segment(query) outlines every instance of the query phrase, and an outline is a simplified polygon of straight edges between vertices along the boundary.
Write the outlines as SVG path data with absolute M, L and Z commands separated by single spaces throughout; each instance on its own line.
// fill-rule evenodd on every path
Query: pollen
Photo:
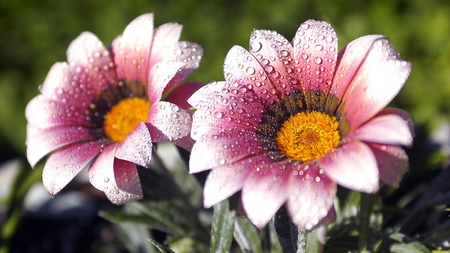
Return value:
M 143 98 L 127 98 L 122 100 L 111 108 L 106 114 L 103 126 L 104 134 L 111 140 L 117 142 L 123 141 L 128 134 L 133 131 L 139 122 L 145 122 L 148 116 L 149 111 L 150 107 L 150 102 Z
M 282 125 L 278 132 L 276 139 L 278 147 L 285 156 L 300 162 L 308 162 L 322 157 L 339 145 L 340 137 L 338 128 L 339 124 L 335 117 L 322 112 L 314 111 L 311 112 L 307 111 L 305 112 L 300 112 L 288 118 Z

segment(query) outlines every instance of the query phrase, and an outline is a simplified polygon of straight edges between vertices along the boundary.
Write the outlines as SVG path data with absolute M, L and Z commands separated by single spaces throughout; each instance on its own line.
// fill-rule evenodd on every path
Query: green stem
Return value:
M 306 230 L 298 229 L 297 244 L 297 253 L 306 253 L 306 249 L 307 239 L 308 232 Z
M 361 193 L 360 209 L 359 218 L 359 229 L 358 246 L 359 252 L 364 253 L 366 252 L 367 248 L 370 230 L 370 218 L 377 198 L 377 194 L 371 194 Z

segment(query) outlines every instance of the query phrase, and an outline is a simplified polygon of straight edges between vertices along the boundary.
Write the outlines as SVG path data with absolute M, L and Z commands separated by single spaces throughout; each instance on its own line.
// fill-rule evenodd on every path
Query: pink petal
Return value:
M 150 72 L 148 78 L 148 98 L 151 104 L 158 103 L 161 99 L 164 90 L 168 84 L 175 76 L 178 72 L 183 66 L 183 62 L 170 61 L 168 62 L 160 62 L 153 67 Z
M 174 23 L 166 23 L 154 29 L 153 44 L 152 43 L 151 53 L 149 61 L 149 67 L 155 66 L 159 62 L 165 60 L 174 59 L 178 51 L 174 51 L 178 48 L 177 44 L 181 34 L 182 29 L 182 25 Z
M 176 58 L 172 61 L 181 62 L 185 65 L 181 68 L 179 70 L 169 83 L 166 88 L 164 92 L 165 92 L 172 88 L 183 80 L 196 69 L 199 67 L 199 64 L 203 54 L 203 50 L 201 46 L 195 43 L 190 42 L 180 41 L 177 45 L 178 48 L 175 51 Z
M 78 111 L 86 110 L 94 97 L 100 94 L 102 89 L 104 89 L 117 82 L 113 77 L 108 77 L 106 73 L 105 76 L 98 73 L 90 73 L 91 69 L 83 68 L 80 66 L 72 66 L 65 63 L 57 63 L 53 65 L 48 74 L 41 89 L 41 93 L 46 97 L 56 102 L 62 103 L 73 108 Z
M 203 202 L 205 207 L 208 208 L 229 197 L 238 191 L 242 189 L 243 184 L 249 172 L 245 166 L 245 161 L 241 162 L 237 163 L 217 169 L 212 170 L 209 174 L 205 183 L 203 192 L 204 198 Z
M 283 165 L 286 168 L 286 164 L 275 163 L 267 157 L 265 160 L 265 164 L 260 161 L 253 161 L 261 165 L 260 171 L 252 170 L 247 176 L 247 178 L 242 190 L 242 202 L 247 216 L 255 226 L 261 229 L 269 222 L 276 212 L 284 203 L 288 197 L 289 191 L 289 178 L 291 171 L 290 169 L 282 169 Z
M 257 60 L 246 50 L 239 46 L 235 46 L 230 49 L 226 57 L 224 65 L 224 74 L 230 89 L 233 89 L 239 92 L 245 92 L 250 89 L 262 104 L 267 106 L 278 100 L 277 91 L 274 86 L 270 83 L 264 70 Z
M 61 102 L 54 101 L 42 95 L 38 95 L 29 102 L 26 108 L 25 113 L 28 123 L 34 127 L 41 128 L 46 128 L 66 125 L 87 127 L 88 125 L 86 118 L 85 110 L 75 107 L 69 105 Z
M 170 93 L 166 98 L 165 101 L 167 101 L 173 103 L 177 105 L 181 108 L 186 110 L 192 108 L 192 106 L 187 102 L 188 98 L 192 96 L 197 90 L 204 86 L 204 84 L 199 82 L 187 82 L 177 87 L 172 91 Z
M 139 178 L 135 164 L 115 158 L 114 155 L 116 151 L 116 144 L 105 147 L 103 151 L 93 163 L 89 171 L 89 179 L 92 185 L 98 189 L 104 192 L 108 199 L 115 204 L 123 204 L 130 201 L 143 198 L 143 196 Z
M 274 31 L 264 30 L 254 30 L 250 38 L 250 53 L 254 55 L 263 68 L 270 81 L 280 94 L 289 94 L 296 90 L 302 90 L 297 75 L 296 77 L 294 62 L 292 58 L 293 50 L 292 46 L 287 39 Z
M 44 186 L 51 195 L 55 195 L 63 188 L 84 168 L 92 161 L 92 159 L 101 152 L 101 143 L 97 142 L 88 142 L 86 143 L 78 143 L 72 144 L 57 151 L 50 155 L 44 167 L 42 177 Z
M 264 111 L 264 109 L 259 100 L 255 99 L 253 93 L 248 91 L 242 92 L 229 87 L 227 83 L 223 82 L 214 83 L 214 82 L 203 87 L 187 100 L 191 104 L 197 109 L 193 117 L 193 122 L 191 135 L 194 140 L 198 139 L 201 135 L 210 133 L 212 127 L 213 133 L 225 129 L 235 129 L 245 131 L 253 131 L 258 125 Z
M 89 32 L 84 32 L 74 40 L 70 45 L 67 51 L 67 58 L 72 70 L 73 76 L 78 78 L 79 82 L 73 89 L 77 91 L 76 87 L 82 90 L 86 89 L 83 93 L 93 92 L 93 93 L 97 94 L 118 81 L 117 80 L 114 63 L 109 52 L 95 35 Z
M 216 133 L 204 134 L 194 145 L 191 152 L 189 166 L 191 174 L 221 166 L 231 164 L 245 157 L 263 152 L 260 146 L 260 144 L 255 133 L 235 130 L 224 133 Z
M 372 193 L 377 191 L 379 186 L 378 183 L 379 178 L 377 162 L 373 153 L 367 145 L 358 141 L 351 141 L 331 152 L 318 161 L 319 166 L 323 169 L 328 177 L 335 182 L 347 188 L 368 193 Z
M 171 142 L 178 146 L 190 152 L 191 152 L 192 149 L 195 142 L 190 136 L 186 136 L 179 139 L 174 140 Z
M 348 136 L 348 138 L 362 140 L 360 141 L 372 142 L 384 144 L 411 146 L 413 141 L 413 138 L 410 127 L 409 122 L 404 120 L 403 118 L 395 114 L 385 114 L 383 115 L 377 116 L 365 123 Z
M 75 126 L 62 126 L 43 129 L 37 128 L 27 124 L 27 157 L 29 162 L 32 167 L 34 167 L 38 161 L 46 155 L 53 151 L 66 145 L 81 141 L 95 140 L 95 138 L 90 135 L 87 129 L 81 127 Z
M 344 110 L 347 118 L 353 130 L 357 129 L 360 125 L 375 115 L 383 108 L 396 96 L 408 77 L 411 69 L 411 64 L 400 59 L 398 54 L 393 47 L 390 41 L 386 38 L 382 38 L 374 40 L 367 54 L 353 78 L 343 98 Z
M 372 150 L 378 163 L 379 170 L 379 174 L 381 181 L 392 187 L 397 188 L 401 180 L 406 172 L 408 168 L 408 157 L 405 151 L 401 147 L 388 145 L 383 145 L 371 143 L 370 142 L 369 146 Z
M 296 62 L 296 67 L 299 71 L 299 78 L 301 83 L 305 90 L 321 91 L 327 94 L 330 87 L 334 72 L 337 59 L 337 36 L 331 25 L 323 21 L 308 20 L 300 25 L 293 40 L 294 55 Z
M 139 81 L 142 83 L 147 83 L 148 79 L 150 54 L 154 34 L 153 29 L 153 14 L 144 14 L 133 20 L 125 29 L 122 36 L 115 39 L 112 44 L 112 49 L 114 53 L 114 61 L 116 65 L 118 78 L 121 80 L 126 80 Z
M 337 190 L 337 185 L 324 174 L 322 169 L 315 164 L 309 164 L 299 170 L 294 170 L 294 174 L 290 177 L 290 182 L 288 182 L 289 190 L 289 197 L 287 201 L 287 208 L 293 222 L 295 224 L 301 229 L 310 229 L 319 224 L 322 220 L 326 218 L 333 206 L 334 200 Z
M 352 41 L 347 45 L 339 52 L 337 66 L 332 85 L 330 91 L 330 93 L 336 96 L 340 99 L 342 99 L 349 85 L 355 77 L 357 72 L 367 56 L 368 52 L 372 45 L 374 41 L 382 38 L 382 35 L 368 35 L 356 39 Z
M 152 104 L 147 121 L 147 123 L 151 124 L 165 136 L 169 141 L 178 139 L 189 135 L 191 128 L 191 118 L 190 114 L 176 105 L 165 101 L 162 101 L 156 104 Z
M 115 156 L 117 158 L 137 164 L 147 168 L 150 166 L 152 150 L 152 139 L 149 131 L 146 125 L 142 122 L 140 122 L 133 131 L 126 136 L 125 140 L 119 143 L 118 144 Z

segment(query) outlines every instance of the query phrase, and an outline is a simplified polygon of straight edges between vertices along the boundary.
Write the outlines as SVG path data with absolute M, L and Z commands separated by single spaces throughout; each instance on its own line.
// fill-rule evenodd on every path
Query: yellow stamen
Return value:
M 143 98 L 127 98 L 122 100 L 111 108 L 106 115 L 103 129 L 106 136 L 110 139 L 116 142 L 123 141 L 128 134 L 136 127 L 139 122 L 145 122 L 147 118 L 150 107 L 150 102 Z
M 301 112 L 293 116 L 292 116 L 283 123 L 279 131 L 276 139 L 278 147 L 285 156 L 303 162 L 311 161 L 321 157 L 334 149 L 339 144 L 340 136 L 338 128 L 339 124 L 335 117 L 321 112 L 314 111 L 312 112 Z

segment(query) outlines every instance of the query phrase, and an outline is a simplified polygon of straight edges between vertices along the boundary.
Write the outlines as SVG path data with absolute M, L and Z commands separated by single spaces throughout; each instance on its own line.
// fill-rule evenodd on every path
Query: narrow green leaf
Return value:
M 314 231 L 310 231 L 307 236 L 306 252 L 311 253 L 319 253 L 320 251 L 320 243 L 317 234 L 317 230 L 312 230 Z
M 361 193 L 360 211 L 359 216 L 359 229 L 358 246 L 359 252 L 366 252 L 369 237 L 370 229 L 370 218 L 376 201 L 377 195 L 373 194 L 371 194 Z
M 171 250 L 171 249 L 164 245 L 154 240 L 149 238 L 148 241 L 152 243 L 161 253 L 175 253 L 175 252 Z
M 236 218 L 235 222 L 234 231 L 234 237 L 239 245 L 241 249 L 244 253 L 262 253 L 261 243 L 261 239 L 259 236 L 258 230 L 254 227 L 248 219 L 244 218 Z
M 430 253 L 430 250 L 428 249 L 423 245 L 418 242 L 411 242 L 413 243 L 403 244 L 393 244 L 390 248 L 390 252 L 397 253 Z
M 228 200 L 226 200 L 214 206 L 214 211 L 212 225 L 211 238 L 211 242 L 210 253 L 225 253 L 230 251 L 230 247 L 232 242 L 234 230 L 234 225 L 236 216 L 235 211 L 229 211 L 229 205 Z

